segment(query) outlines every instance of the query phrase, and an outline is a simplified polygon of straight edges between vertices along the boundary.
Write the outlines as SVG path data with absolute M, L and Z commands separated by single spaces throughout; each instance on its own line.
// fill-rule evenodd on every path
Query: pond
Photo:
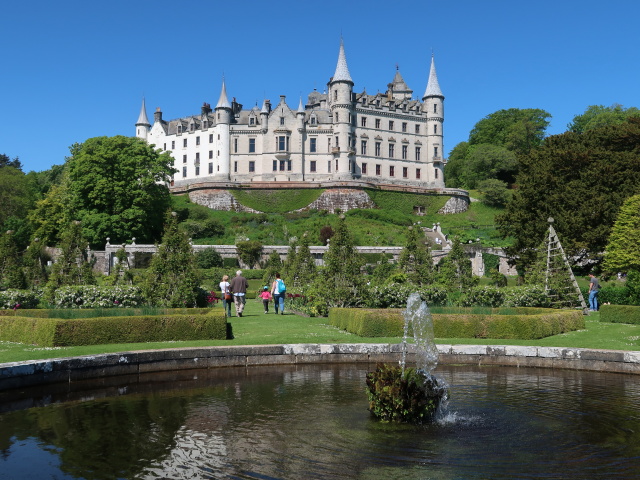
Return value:
M 451 395 L 447 410 L 434 425 L 418 426 L 379 423 L 368 414 L 364 375 L 376 365 L 348 364 L 210 369 L 121 377 L 0 394 L 0 478 L 77 479 L 459 479 L 624 479 L 640 478 L 640 384 L 636 376 L 559 370 L 501 367 L 439 366 L 435 373 L 450 383 Z

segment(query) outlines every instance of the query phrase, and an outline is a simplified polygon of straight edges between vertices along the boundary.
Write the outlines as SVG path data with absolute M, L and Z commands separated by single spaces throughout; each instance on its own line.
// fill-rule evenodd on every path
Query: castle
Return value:
M 426 89 L 421 101 L 416 99 L 398 71 L 384 94 L 353 93 L 354 83 L 348 69 L 344 46 L 341 41 L 335 72 L 327 84 L 326 93 L 310 92 L 305 106 L 301 98 L 297 110 L 290 109 L 282 95 L 276 105 L 265 99 L 261 108 L 244 109 L 234 98 L 229 102 L 224 79 L 217 105 L 213 109 L 206 103 L 201 107 L 201 114 L 165 121 L 159 108 L 155 111 L 153 126 L 148 120 L 144 99 L 136 127 L 136 136 L 172 154 L 176 171 L 171 185 L 177 187 L 210 182 L 224 182 L 229 185 L 256 182 L 365 182 L 369 184 L 405 185 L 426 188 L 444 188 L 444 154 L 443 141 L 444 97 L 439 86 L 433 56 Z

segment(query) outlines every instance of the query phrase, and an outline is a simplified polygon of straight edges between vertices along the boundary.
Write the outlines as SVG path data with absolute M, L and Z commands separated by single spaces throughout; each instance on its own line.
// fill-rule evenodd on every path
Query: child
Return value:
M 267 314 L 268 312 L 269 303 L 271 299 L 272 298 L 270 293 L 268 290 L 268 286 L 265 286 L 263 292 L 258 296 L 262 299 L 264 307 L 264 313 Z

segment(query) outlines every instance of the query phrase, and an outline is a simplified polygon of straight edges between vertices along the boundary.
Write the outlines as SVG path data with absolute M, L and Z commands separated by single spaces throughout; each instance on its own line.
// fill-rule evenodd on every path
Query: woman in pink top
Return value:
M 267 314 L 268 312 L 269 307 L 269 303 L 271 299 L 272 298 L 267 286 L 265 286 L 263 292 L 258 296 L 262 299 L 264 307 L 264 313 Z

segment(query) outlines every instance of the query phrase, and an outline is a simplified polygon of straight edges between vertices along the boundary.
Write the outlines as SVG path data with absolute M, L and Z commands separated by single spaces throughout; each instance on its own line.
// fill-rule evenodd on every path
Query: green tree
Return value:
M 515 154 L 504 147 L 487 144 L 471 145 L 464 160 L 464 166 L 459 178 L 461 185 L 469 189 L 475 189 L 481 181 L 489 179 L 497 179 L 509 183 L 513 183 L 518 169 L 517 159 Z
M 262 280 L 264 284 L 270 286 L 275 279 L 275 274 L 283 272 L 283 263 L 277 250 L 273 250 L 269 256 L 264 267 L 265 272 L 263 276 Z
M 605 251 L 603 266 L 603 270 L 610 274 L 621 272 L 625 273 L 634 270 L 640 272 L 640 194 L 629 197 L 621 206 L 610 235 Z
M 507 183 L 497 179 L 487 179 L 478 183 L 477 188 L 484 196 L 482 200 L 485 204 L 495 207 L 504 207 L 508 202 L 511 197 L 511 190 L 508 190 Z
M 63 234 L 60 245 L 61 252 L 53 265 L 49 279 L 46 286 L 47 291 L 46 296 L 48 301 L 52 301 L 56 289 L 64 285 L 91 285 L 95 284 L 95 279 L 92 268 L 95 259 L 90 254 L 88 242 L 83 235 L 81 225 L 79 221 L 74 221 L 68 225 Z
M 13 231 L 8 231 L 0 235 L 0 289 L 21 289 L 25 288 L 25 280 L 21 265 L 21 260 L 18 251 L 16 243 L 14 239 Z
M 16 168 L 11 166 L 5 166 L 0 169 L 0 227 L 4 225 L 7 220 L 12 217 L 19 218 L 25 218 L 28 211 L 32 208 L 34 201 L 34 195 L 29 182 L 27 178 L 23 172 Z
M 6 167 L 10 167 L 14 168 L 18 170 L 22 170 L 22 165 L 18 157 L 11 159 L 8 155 L 4 154 L 0 154 L 0 168 Z
M 205 249 L 197 251 L 195 255 L 195 259 L 197 267 L 201 269 L 206 269 L 218 267 L 222 267 L 224 263 L 221 255 L 217 252 L 215 248 L 205 248 Z
M 625 108 L 619 104 L 615 104 L 608 107 L 600 105 L 592 105 L 587 108 L 583 114 L 577 115 L 573 118 L 572 122 L 567 125 L 567 130 L 576 133 L 583 133 L 589 130 L 605 126 L 618 125 L 626 122 L 629 117 L 640 117 L 640 110 L 635 107 Z
M 437 266 L 437 273 L 436 277 L 439 283 L 445 285 L 448 289 L 461 291 L 477 284 L 478 279 L 473 276 L 471 260 L 468 257 L 463 248 L 459 237 L 455 237 L 450 251 L 447 256 L 440 261 Z
M 434 269 L 433 260 L 429 248 L 425 245 L 423 236 L 420 229 L 415 227 L 408 227 L 407 239 L 398 259 L 398 266 L 401 271 L 406 274 L 409 281 L 416 285 L 427 285 L 433 282 L 434 276 Z
M 37 238 L 34 238 L 23 255 L 23 261 L 26 283 L 31 287 L 42 287 L 47 283 L 48 275 L 46 267 L 47 263 L 51 258 L 45 251 L 43 243 Z
M 315 261 L 311 253 L 309 246 L 309 238 L 307 233 L 304 233 L 300 240 L 296 255 L 296 260 L 295 271 L 293 276 L 294 286 L 300 286 L 304 287 L 313 282 L 317 272 Z
M 322 293 L 330 307 L 346 307 L 359 305 L 363 298 L 364 282 L 361 273 L 362 261 L 355 249 L 353 239 L 347 228 L 344 215 L 341 216 L 334 234 L 329 243 L 329 247 L 324 257 L 324 269 L 317 279 L 315 285 Z
M 586 131 L 583 135 L 569 132 L 547 138 L 542 146 L 521 158 L 521 168 L 517 181 L 519 187 L 507 205 L 505 213 L 495 218 L 502 236 L 514 238 L 514 243 L 506 250 L 511 257 L 517 259 L 517 267 L 521 271 L 534 261 L 538 239 L 547 229 L 547 217 L 555 218 L 554 227 L 562 242 L 568 257 L 578 261 L 589 259 L 600 262 L 600 252 L 605 250 L 614 220 L 624 200 L 637 193 L 640 182 L 640 119 L 630 118 L 626 123 Z
M 143 288 L 145 296 L 152 305 L 166 307 L 195 307 L 197 301 L 200 281 L 195 264 L 195 256 L 187 237 L 178 227 L 177 219 L 175 213 L 169 213 L 167 217 L 162 241 L 152 259 L 146 277 Z
M 236 248 L 239 258 L 249 269 L 253 269 L 260 260 L 262 253 L 263 247 L 262 243 L 256 240 L 248 240 L 244 241 L 240 241 L 236 243 Z
M 59 240 L 61 218 L 76 218 L 81 220 L 84 234 L 93 247 L 102 247 L 108 236 L 115 243 L 123 242 L 134 237 L 141 243 L 150 243 L 160 238 L 163 226 L 163 216 L 171 201 L 167 185 L 171 174 L 176 171 L 172 168 L 173 159 L 168 152 L 161 153 L 139 138 L 117 136 L 113 137 L 97 137 L 86 140 L 83 144 L 76 144 L 71 147 L 71 157 L 67 158 L 65 168 L 66 174 L 60 188 L 64 191 L 52 193 L 59 198 L 61 194 L 66 200 L 61 211 L 53 207 L 54 216 L 43 215 L 51 205 L 40 205 L 32 217 L 38 225 L 40 231 L 36 234 L 41 238 L 53 237 L 52 241 Z M 45 199 L 52 195 L 51 190 Z
M 502 146 L 518 154 L 528 154 L 532 149 L 541 145 L 545 137 L 546 129 L 550 122 L 551 115 L 543 109 L 522 109 L 513 108 L 500 110 L 488 115 L 477 123 L 469 134 L 469 145 L 489 144 L 497 146 Z

